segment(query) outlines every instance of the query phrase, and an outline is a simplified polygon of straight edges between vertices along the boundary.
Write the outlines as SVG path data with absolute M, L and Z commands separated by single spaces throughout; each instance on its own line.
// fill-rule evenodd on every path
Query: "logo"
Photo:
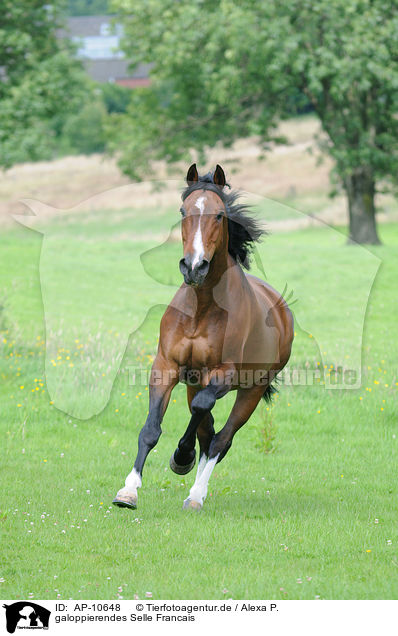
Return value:
M 21 629 L 48 629 L 49 619 L 51 612 L 47 609 L 39 605 L 32 602 L 20 601 L 8 605 L 4 604 L 3 606 L 6 611 L 6 627 L 8 632 L 12 634 L 15 632 L 16 628 Z

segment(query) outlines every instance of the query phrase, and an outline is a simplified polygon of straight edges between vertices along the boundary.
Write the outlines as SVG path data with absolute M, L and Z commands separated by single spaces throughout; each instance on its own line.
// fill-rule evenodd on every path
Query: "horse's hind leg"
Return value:
M 224 427 L 212 439 L 209 446 L 207 462 L 203 461 L 201 468 L 196 477 L 195 482 L 191 489 L 188 498 L 184 501 L 183 508 L 201 509 L 207 494 L 209 480 L 215 466 L 225 455 L 231 446 L 234 435 L 247 421 L 250 417 L 258 404 L 264 392 L 264 386 L 256 386 L 249 389 L 238 389 L 236 401 L 229 417 Z
M 125 482 L 125 486 L 119 490 L 113 502 L 117 506 L 123 507 L 136 508 L 137 502 L 137 489 L 141 487 L 142 479 L 142 471 L 147 456 L 150 451 L 156 444 L 161 434 L 161 423 L 169 401 L 172 390 L 178 381 L 177 371 L 169 366 L 158 356 L 155 361 L 152 370 L 149 391 L 149 412 L 145 423 L 139 434 L 138 447 L 138 453 L 132 470 L 127 476 Z M 161 377 L 160 383 L 156 380 Z
M 212 414 L 208 413 L 202 421 L 199 426 L 197 430 L 197 437 L 199 442 L 200 452 L 200 460 L 203 456 L 207 460 L 209 452 L 210 445 L 215 433 L 214 428 L 214 418 Z
M 200 455 L 195 480 L 195 484 L 199 481 L 207 465 L 210 445 L 215 433 L 214 428 L 214 416 L 209 412 L 205 416 L 199 425 L 197 431 L 197 436 L 199 443 L 200 451 Z M 197 505 L 189 499 L 184 501 L 184 508 L 190 507 L 191 508 L 200 509 L 201 505 Z

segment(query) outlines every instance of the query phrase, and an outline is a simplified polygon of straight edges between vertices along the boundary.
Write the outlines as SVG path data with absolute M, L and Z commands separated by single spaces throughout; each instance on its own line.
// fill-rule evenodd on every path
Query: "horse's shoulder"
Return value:
M 166 327 L 174 323 L 176 319 L 180 320 L 186 317 L 192 317 L 193 313 L 192 300 L 192 290 L 183 285 L 176 292 L 170 303 L 163 314 L 161 322 L 161 327 L 166 325 Z

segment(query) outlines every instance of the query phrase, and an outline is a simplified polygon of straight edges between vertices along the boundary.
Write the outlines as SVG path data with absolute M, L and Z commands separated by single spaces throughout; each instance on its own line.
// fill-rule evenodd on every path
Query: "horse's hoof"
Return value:
M 194 454 L 193 459 L 189 464 L 185 465 L 180 465 L 175 462 L 174 457 L 175 453 L 172 454 L 169 464 L 172 471 L 180 475 L 184 475 L 188 473 L 192 470 L 195 465 L 196 459 L 196 450 L 194 450 Z
M 124 507 L 132 509 L 137 509 L 137 495 L 122 488 L 117 494 L 115 498 L 112 502 L 115 505 L 119 507 Z
M 183 507 L 183 509 L 188 509 L 192 510 L 199 511 L 202 509 L 202 504 L 200 504 L 200 503 L 190 499 L 191 498 L 186 498 L 188 499 L 184 500 Z

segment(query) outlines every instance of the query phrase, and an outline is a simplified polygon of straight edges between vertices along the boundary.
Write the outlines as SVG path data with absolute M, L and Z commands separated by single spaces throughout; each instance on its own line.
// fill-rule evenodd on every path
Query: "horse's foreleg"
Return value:
M 197 431 L 201 425 L 201 431 L 212 430 L 214 421 L 211 415 L 211 409 L 214 407 L 216 400 L 224 396 L 231 389 L 231 382 L 235 368 L 232 364 L 227 363 L 212 371 L 208 378 L 208 382 L 205 388 L 199 390 L 197 387 L 188 385 L 187 390 L 188 402 L 191 413 L 191 418 L 188 426 L 186 430 L 170 460 L 170 466 L 172 470 L 178 474 L 185 474 L 191 471 L 195 463 L 195 443 Z M 205 435 L 202 435 L 204 452 L 206 449 Z M 201 447 L 201 458 L 203 453 Z
M 249 389 L 238 389 L 237 397 L 234 406 L 228 419 L 225 425 L 220 432 L 213 436 L 209 446 L 208 457 L 207 461 L 202 464 L 201 471 L 198 471 L 195 482 L 190 491 L 189 496 L 184 502 L 184 508 L 201 509 L 207 494 L 209 480 L 216 464 L 223 458 L 230 448 L 235 433 L 245 424 L 252 414 L 261 398 L 264 392 L 264 387 L 260 387 L 256 386 Z
M 192 407 L 192 403 L 199 391 L 198 388 L 187 385 L 187 395 L 188 403 L 191 413 L 191 418 L 188 426 L 183 436 L 180 440 L 177 448 L 170 459 L 170 466 L 172 470 L 178 474 L 185 474 L 191 471 L 195 463 L 196 452 L 195 447 L 196 434 L 198 434 L 200 449 L 200 461 L 204 453 L 207 457 L 209 445 L 214 433 L 213 424 L 214 420 L 210 412 L 205 410 Z
M 177 369 L 171 368 L 158 356 L 152 368 L 149 390 L 149 412 L 145 423 L 139 434 L 138 445 L 138 453 L 132 471 L 126 476 L 125 485 L 117 494 L 113 502 L 116 506 L 136 508 L 137 502 L 137 489 L 142 485 L 142 471 L 148 454 L 156 444 L 161 434 L 161 423 L 165 412 L 167 408 L 172 390 L 178 381 L 178 376 Z

